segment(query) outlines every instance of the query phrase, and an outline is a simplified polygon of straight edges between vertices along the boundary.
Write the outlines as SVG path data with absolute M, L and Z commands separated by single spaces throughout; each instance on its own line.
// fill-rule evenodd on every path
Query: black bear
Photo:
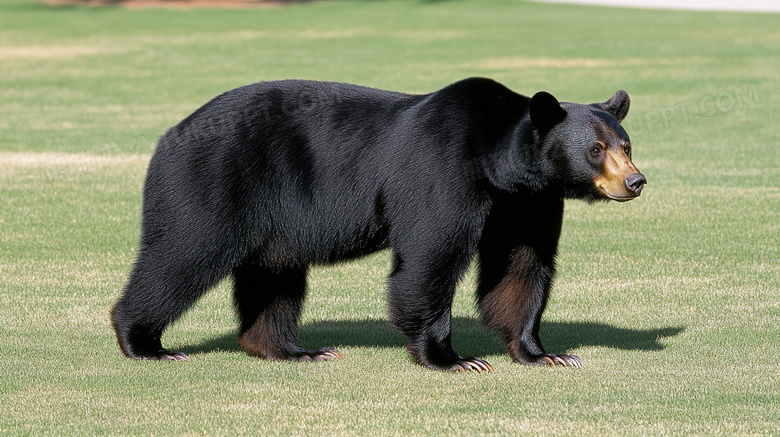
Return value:
M 186 360 L 186 355 L 162 347 L 161 334 L 218 281 L 232 274 L 240 345 L 251 355 L 278 360 L 316 361 L 342 357 L 336 349 L 305 350 L 297 344 L 297 326 L 305 296 L 308 267 L 352 259 L 390 247 L 393 263 L 388 280 L 388 306 L 391 323 L 408 339 L 408 351 L 424 367 L 447 371 L 491 371 L 490 364 L 479 358 L 462 358 L 451 347 L 451 306 L 456 285 L 478 253 L 476 300 L 483 323 L 506 341 L 511 358 L 523 364 L 580 366 L 578 357 L 546 353 L 539 339 L 540 320 L 555 272 L 555 259 L 566 198 L 625 201 L 638 197 L 646 181 L 631 161 L 630 140 L 620 124 L 630 108 L 628 95 L 622 90 L 602 104 L 561 103 L 544 91 L 527 98 L 490 79 L 469 78 L 427 95 L 411 95 L 348 84 L 295 80 L 256 83 L 221 94 L 168 131 L 160 139 L 145 180 L 140 249 L 125 291 L 112 310 L 112 321 L 121 350 L 128 358 Z

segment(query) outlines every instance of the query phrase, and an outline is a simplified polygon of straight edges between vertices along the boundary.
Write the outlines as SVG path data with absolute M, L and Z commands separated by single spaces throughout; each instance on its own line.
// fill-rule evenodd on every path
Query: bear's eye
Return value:
M 624 153 L 630 157 L 631 156 L 631 152 L 632 150 L 630 145 L 626 144 L 623 145 Z
M 596 157 L 597 157 L 602 153 L 602 149 L 599 147 L 593 147 L 590 151 L 591 156 Z

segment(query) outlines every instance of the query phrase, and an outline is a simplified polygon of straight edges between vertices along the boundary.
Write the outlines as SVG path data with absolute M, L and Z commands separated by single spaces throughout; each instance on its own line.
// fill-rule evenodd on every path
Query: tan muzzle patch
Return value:
M 627 201 L 638 197 L 646 180 L 633 163 L 624 150 L 607 148 L 604 152 L 606 155 L 604 163 L 604 173 L 599 177 L 594 180 L 596 187 L 600 190 L 610 199 L 618 201 Z

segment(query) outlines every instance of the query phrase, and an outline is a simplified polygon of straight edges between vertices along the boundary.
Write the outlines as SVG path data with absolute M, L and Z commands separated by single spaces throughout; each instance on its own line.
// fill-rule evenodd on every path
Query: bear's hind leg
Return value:
M 307 268 L 283 272 L 272 271 L 253 264 L 246 264 L 234 269 L 234 296 L 235 304 L 240 321 L 239 342 L 242 348 L 251 355 L 273 360 L 312 361 L 320 361 L 342 357 L 340 352 L 331 348 L 325 348 L 315 351 L 306 350 L 299 346 L 297 340 L 297 331 L 299 319 L 306 290 Z
M 204 275 L 203 270 L 181 260 L 174 266 L 160 262 L 159 258 L 176 260 L 177 256 L 167 254 L 158 258 L 152 257 L 153 250 L 149 249 L 141 252 L 123 294 L 111 310 L 111 321 L 121 350 L 127 357 L 138 359 L 186 361 L 188 357 L 185 353 L 166 350 L 161 343 L 161 336 L 166 327 L 175 321 L 224 275 L 212 271 L 210 275 Z

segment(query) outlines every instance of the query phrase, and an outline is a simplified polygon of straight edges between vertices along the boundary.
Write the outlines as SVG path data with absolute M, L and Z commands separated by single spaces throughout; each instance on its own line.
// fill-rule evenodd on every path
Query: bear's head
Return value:
M 586 104 L 560 102 L 549 93 L 539 92 L 532 97 L 529 108 L 530 118 L 535 129 L 537 145 L 548 183 L 563 189 L 565 197 L 582 199 L 587 201 L 606 200 L 627 201 L 638 197 L 647 181 L 632 162 L 630 138 L 620 124 L 628 113 L 630 101 L 627 93 L 621 90 L 604 103 Z

